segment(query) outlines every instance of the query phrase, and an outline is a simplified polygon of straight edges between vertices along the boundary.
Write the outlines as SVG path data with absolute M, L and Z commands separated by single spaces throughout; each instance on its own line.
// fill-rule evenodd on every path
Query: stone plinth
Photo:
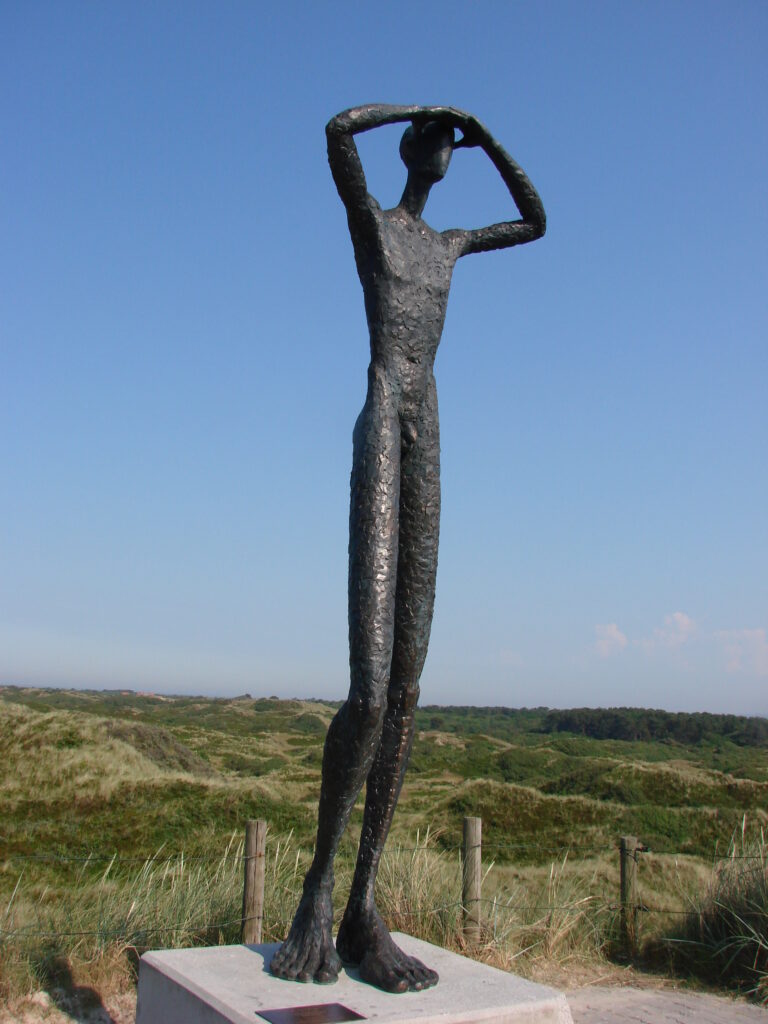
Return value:
M 267 969 L 278 944 L 228 946 L 148 952 L 141 958 L 136 1024 L 265 1024 L 267 1011 L 315 1007 L 292 1014 L 297 1023 L 366 1019 L 382 1024 L 573 1024 L 566 998 L 555 990 L 522 979 L 403 934 L 393 936 L 400 947 L 439 972 L 440 980 L 436 987 L 422 992 L 387 994 L 360 981 L 354 969 L 344 970 L 335 984 L 321 986 L 276 980 Z M 275 1020 L 291 1021 L 291 1014 L 275 1015 Z M 344 1016 L 343 1007 L 359 1016 Z

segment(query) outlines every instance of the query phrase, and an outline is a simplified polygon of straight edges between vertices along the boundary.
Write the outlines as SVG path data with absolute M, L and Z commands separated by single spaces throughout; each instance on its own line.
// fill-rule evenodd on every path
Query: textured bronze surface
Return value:
M 256 1014 L 272 1024 L 340 1024 L 344 1022 L 368 1019 L 360 1014 L 338 1003 L 325 1004 L 269 1010 L 261 1010 Z
M 437 398 L 433 366 L 443 326 L 453 268 L 460 256 L 529 242 L 544 235 L 545 217 L 540 198 L 524 172 L 474 116 L 449 107 L 369 105 L 343 111 L 326 126 L 330 168 L 346 212 L 367 313 L 371 355 L 366 402 L 354 428 L 351 486 L 349 560 L 349 635 L 351 680 L 348 698 L 330 725 L 325 746 L 315 854 L 288 937 L 271 962 L 272 973 L 283 978 L 324 983 L 336 980 L 342 961 L 357 966 L 363 980 L 391 992 L 423 989 L 437 983 L 437 974 L 396 947 L 373 903 L 375 878 L 411 749 L 419 682 L 426 655 L 434 603 L 440 512 L 440 455 Z M 435 231 L 420 217 L 432 186 L 445 175 L 454 149 L 478 147 L 488 155 L 507 187 L 522 217 L 478 229 Z M 409 123 L 399 149 L 409 174 L 399 206 L 384 211 L 369 193 L 353 135 L 394 122 Z M 349 900 L 334 947 L 332 936 L 333 859 L 356 799 L 367 779 L 366 802 L 358 858 Z

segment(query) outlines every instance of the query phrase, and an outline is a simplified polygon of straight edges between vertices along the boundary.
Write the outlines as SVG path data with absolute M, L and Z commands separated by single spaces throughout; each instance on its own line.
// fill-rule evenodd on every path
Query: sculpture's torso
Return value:
M 364 233 L 351 229 L 358 271 L 363 288 L 370 338 L 372 365 L 383 371 L 397 401 L 401 418 L 412 421 L 416 418 L 428 388 L 444 322 L 452 273 L 456 258 L 450 237 L 435 231 L 422 220 L 399 208 L 383 211 L 376 206 L 372 211 L 374 228 Z

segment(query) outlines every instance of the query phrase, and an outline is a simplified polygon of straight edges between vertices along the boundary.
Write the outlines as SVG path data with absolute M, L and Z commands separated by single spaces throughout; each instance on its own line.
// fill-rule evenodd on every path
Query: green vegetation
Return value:
M 601 739 L 620 739 L 634 741 L 674 741 L 686 744 L 696 744 L 726 740 L 742 746 L 768 747 L 768 719 L 709 713 L 672 713 L 661 710 L 651 710 L 632 708 L 591 709 L 590 708 L 548 711 L 541 727 L 547 732 L 569 732 Z
M 239 839 L 246 818 L 263 817 L 269 822 L 274 891 L 268 885 L 267 934 L 277 938 L 285 929 L 312 846 L 324 735 L 338 702 L 240 698 L 221 700 L 111 692 L 3 688 L 0 695 L 0 992 L 34 987 L 58 956 L 91 980 L 97 962 L 128 978 L 132 952 L 153 944 L 236 941 L 241 893 Z M 614 947 L 618 870 L 616 839 L 622 833 L 638 835 L 653 852 L 644 855 L 640 875 L 642 897 L 648 908 L 675 910 L 680 916 L 642 915 L 645 938 L 667 950 L 671 924 L 694 907 L 700 923 L 709 920 L 699 901 L 720 905 L 725 876 L 719 859 L 746 815 L 754 836 L 768 824 L 768 746 L 761 738 L 764 721 L 724 716 L 677 716 L 619 708 L 589 722 L 589 713 L 531 709 L 428 707 L 419 709 L 413 755 L 379 885 L 390 923 L 455 948 L 461 948 L 458 844 L 464 814 L 482 816 L 484 864 L 493 866 L 484 884 L 486 938 L 478 956 L 528 971 L 539 957 L 607 956 Z M 722 978 L 758 990 L 766 967 L 751 945 L 733 963 L 755 962 L 749 978 L 717 961 Z M 338 874 L 340 890 L 350 874 L 362 812 L 359 804 L 342 848 Z M 752 893 L 743 874 L 727 876 L 732 889 Z M 44 937 L 64 930 L 88 932 L 77 939 Z M 747 913 L 734 898 L 732 923 Z M 694 942 L 689 931 L 672 937 Z M 664 962 L 683 964 L 682 953 Z
M 0 688 L 0 893 L 14 880 L 19 857 L 44 854 L 149 856 L 161 846 L 191 854 L 220 850 L 222 841 L 248 817 L 264 816 L 276 832 L 292 832 L 298 845 L 311 848 L 324 735 L 338 703 L 241 698 L 222 700 L 115 692 L 41 690 Z M 535 709 L 428 707 L 419 709 L 413 756 L 395 823 L 395 838 L 403 839 L 430 824 L 444 849 L 456 845 L 464 813 L 483 816 L 485 839 L 497 863 L 546 863 L 556 846 L 595 854 L 610 851 L 621 831 L 639 835 L 652 848 L 708 858 L 726 845 L 746 812 L 757 827 L 768 822 L 768 748 L 718 736 L 686 744 L 670 739 L 601 739 L 549 729 L 554 715 L 576 714 Z M 667 716 L 675 730 L 679 719 L 711 719 L 739 737 L 751 731 L 732 716 Z M 48 884 L 67 881 L 67 867 L 45 862 L 27 871 Z M 635 720 L 663 721 L 658 712 L 631 712 Z

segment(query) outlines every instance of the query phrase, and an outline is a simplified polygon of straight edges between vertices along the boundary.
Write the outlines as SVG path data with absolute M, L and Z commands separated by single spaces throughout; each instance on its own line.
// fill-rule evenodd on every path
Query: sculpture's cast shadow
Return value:
M 43 987 L 57 1008 L 78 1024 L 117 1024 L 105 1006 L 98 992 L 90 986 L 79 985 L 75 982 L 68 962 L 63 957 L 57 957 L 45 965 L 43 972 L 44 983 Z

